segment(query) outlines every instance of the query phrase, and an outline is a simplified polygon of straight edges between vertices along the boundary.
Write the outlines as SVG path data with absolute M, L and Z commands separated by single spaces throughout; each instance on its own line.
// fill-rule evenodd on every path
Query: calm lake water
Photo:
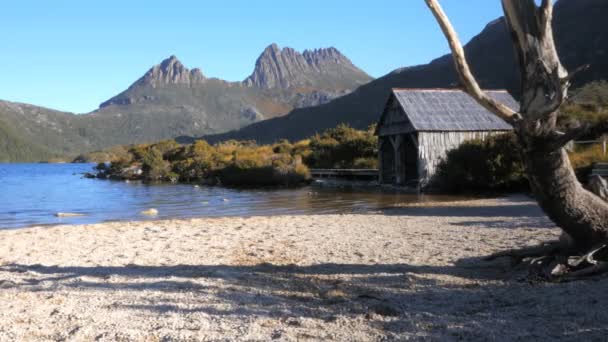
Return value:
M 370 211 L 405 202 L 442 199 L 403 194 L 392 194 L 371 190 L 348 190 L 315 186 L 296 189 L 246 190 L 187 185 L 148 185 L 137 182 L 118 182 L 83 178 L 82 173 L 92 171 L 92 164 L 0 164 L 0 229 L 15 228 L 36 225 L 93 223 L 107 221 L 152 219 L 141 214 L 144 209 L 155 208 L 160 212 L 153 219 L 200 217 L 209 216 L 241 216 L 295 214 L 325 214 Z M 54 215 L 59 212 L 84 214 L 84 217 L 59 218 Z

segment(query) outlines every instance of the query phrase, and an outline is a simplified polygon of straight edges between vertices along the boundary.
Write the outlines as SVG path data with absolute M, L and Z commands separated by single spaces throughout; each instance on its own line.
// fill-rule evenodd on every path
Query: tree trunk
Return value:
M 564 133 L 556 132 L 556 123 L 560 107 L 566 99 L 571 77 L 575 74 L 569 74 L 561 64 L 554 41 L 552 28 L 553 6 L 552 0 L 542 0 L 540 6 L 536 5 L 534 0 L 502 0 L 506 21 L 511 34 L 521 73 L 521 99 L 519 113 L 507 110 L 492 101 L 480 88 L 469 69 L 461 44 L 447 17 L 436 0 L 425 0 L 427 4 L 435 16 L 448 40 L 454 57 L 455 65 L 465 90 L 481 104 L 512 124 L 522 146 L 521 154 L 533 192 L 540 206 L 553 222 L 565 232 L 572 247 L 579 250 L 587 250 L 597 245 L 608 241 L 608 204 L 592 193 L 584 189 L 577 179 L 564 147 L 567 142 L 589 132 L 596 134 L 604 132 L 608 129 L 608 123 L 601 123 L 593 127 L 583 126 Z
M 547 141 L 541 140 L 525 143 L 526 136 L 519 138 L 523 146 L 522 158 L 526 167 L 531 187 L 536 199 L 540 206 L 550 219 L 566 233 L 577 249 L 585 251 L 604 241 L 608 240 L 608 205 L 597 196 L 583 188 L 576 177 L 570 163 L 569 158 L 565 150 L 560 148 L 556 150 L 547 149 Z
M 540 206 L 545 212 L 568 236 L 577 248 L 586 250 L 608 239 L 608 205 L 596 196 L 583 188 L 576 177 L 560 137 L 556 132 L 556 121 L 559 114 L 559 108 L 567 97 L 570 76 L 560 62 L 554 41 L 552 28 L 553 8 L 551 0 L 543 0 L 540 6 L 535 5 L 534 0 L 502 0 L 506 20 L 510 30 L 521 71 L 521 121 L 514 125 L 523 148 L 522 155 L 532 190 Z

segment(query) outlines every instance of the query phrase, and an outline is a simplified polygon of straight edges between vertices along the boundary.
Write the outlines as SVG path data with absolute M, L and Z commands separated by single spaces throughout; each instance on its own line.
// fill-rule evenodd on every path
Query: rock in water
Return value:
M 590 178 L 589 185 L 590 190 L 599 197 L 603 199 L 604 201 L 608 201 L 608 182 L 600 176 L 599 175 L 595 175 Z
M 158 211 L 157 209 L 152 208 L 141 212 L 142 215 L 151 216 L 157 216 L 159 212 Z
M 85 214 L 75 213 L 65 213 L 59 212 L 55 214 L 55 216 L 61 218 L 78 217 L 86 216 Z

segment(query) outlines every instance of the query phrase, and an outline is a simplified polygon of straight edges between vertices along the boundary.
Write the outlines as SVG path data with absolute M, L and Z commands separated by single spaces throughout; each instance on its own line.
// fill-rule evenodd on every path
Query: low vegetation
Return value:
M 512 133 L 491 136 L 484 140 L 475 140 L 467 141 L 458 148 L 448 152 L 446 157 L 438 167 L 434 185 L 440 189 L 447 192 L 506 191 L 522 190 L 526 185 L 525 171 L 521 159 L 517 153 L 518 149 L 517 137 Z
M 596 123 L 600 121 L 608 120 L 608 81 L 599 81 L 597 82 L 592 82 L 574 91 L 569 100 L 561 109 L 561 115 L 558 122 L 560 127 L 565 130 L 569 127 L 576 126 L 585 123 Z M 585 138 L 593 139 L 598 137 L 587 137 Z
M 158 143 L 128 146 L 118 146 L 102 151 L 79 156 L 78 161 L 101 162 L 98 168 L 100 178 L 139 179 L 151 182 L 191 182 L 237 186 L 292 186 L 310 181 L 309 168 L 377 168 L 377 140 L 373 126 L 365 130 L 356 130 L 345 123 L 304 140 L 293 143 L 283 140 L 270 145 L 258 145 L 252 141 L 238 141 L 232 140 L 212 145 L 202 140 L 189 145 L 180 145 L 171 140 Z M 498 192 L 527 190 L 528 184 L 518 151 L 517 140 L 514 134 L 494 136 L 484 141 L 476 140 L 464 143 L 460 148 L 450 151 L 439 167 L 433 186 L 445 192 L 478 192 L 483 191 Z M 559 126 L 564 127 L 608 119 L 608 82 L 593 82 L 575 92 L 571 100 L 563 108 Z M 608 162 L 601 144 L 576 145 L 570 153 L 570 158 L 581 180 L 586 181 L 593 164 L 597 162 Z M 587 137 L 594 140 L 599 137 Z
M 56 155 L 42 146 L 37 145 L 30 142 L 16 134 L 12 128 L 4 122 L 0 120 L 0 162 L 25 162 L 33 160 L 49 160 L 56 157 Z
M 496 136 L 489 138 L 484 141 L 480 140 L 467 141 L 457 149 L 450 151 L 439 166 L 434 185 L 442 191 L 451 193 L 488 191 L 493 192 L 511 192 L 528 190 L 528 184 L 521 159 L 517 152 L 517 137 L 510 133 Z M 603 146 L 598 143 L 586 145 L 576 145 L 569 153 L 570 160 L 580 181 L 585 183 L 588 179 L 594 163 L 603 162 L 608 162 L 608 155 L 604 154 Z
M 457 149 L 450 151 L 445 159 L 440 165 L 433 184 L 444 192 L 515 191 L 527 190 L 528 186 L 520 156 L 518 154 L 517 137 L 513 134 L 505 134 L 492 137 L 484 141 L 476 140 L 466 142 Z M 591 83 L 573 92 L 571 99 L 562 107 L 558 125 L 563 129 L 587 123 L 595 123 L 602 120 L 608 120 L 608 82 L 601 81 Z M 575 144 L 569 153 L 570 160 L 579 178 L 583 183 L 587 181 L 594 163 L 601 162 L 608 162 L 608 157 L 604 153 L 602 143 Z M 582 139 L 596 140 L 601 137 L 588 136 Z
M 583 145 L 575 146 L 574 150 L 569 153 L 571 162 L 576 171 L 578 177 L 581 181 L 586 182 L 590 175 L 594 163 L 600 162 L 604 163 L 608 162 L 608 155 L 604 154 L 603 146 L 599 144 L 592 144 L 590 145 Z
M 335 128 L 326 130 L 323 134 L 313 136 L 310 140 L 310 154 L 307 155 L 306 160 L 307 164 L 317 168 L 352 168 L 357 169 L 374 168 L 378 168 L 377 149 L 377 138 L 374 134 L 375 126 L 370 126 L 367 130 L 363 131 L 354 129 L 347 125 L 343 124 Z
M 231 141 L 213 146 L 204 141 L 197 141 L 193 144 L 182 146 L 173 141 L 163 141 L 158 143 L 132 146 L 128 151 L 129 157 L 115 160 L 109 164 L 101 163 L 97 166 L 98 177 L 116 179 L 139 179 L 149 182 L 193 182 L 209 184 L 221 184 L 237 186 L 293 186 L 307 182 L 311 178 L 308 168 L 301 163 L 301 156 L 297 155 L 292 148 L 282 150 L 278 148 L 279 144 L 271 146 L 258 146 L 252 143 Z
M 139 179 L 149 182 L 191 182 L 209 184 L 222 184 L 232 186 L 293 186 L 307 183 L 310 179 L 309 167 L 316 168 L 334 168 L 338 167 L 357 168 L 365 168 L 376 167 L 376 139 L 371 128 L 365 131 L 358 131 L 346 125 L 339 125 L 338 127 L 328 130 L 309 139 L 294 143 L 284 140 L 271 145 L 259 145 L 251 141 L 229 141 L 213 145 L 201 140 L 189 145 L 180 145 L 172 140 L 163 141 L 153 144 L 145 144 L 126 147 L 115 147 L 111 149 L 80 156 L 79 161 L 99 161 L 96 177 L 115 179 Z
M 105 149 L 101 151 L 97 151 L 79 155 L 72 162 L 81 163 L 97 163 L 109 161 L 113 161 L 121 159 L 127 159 L 130 157 L 129 152 L 129 147 L 120 145 Z

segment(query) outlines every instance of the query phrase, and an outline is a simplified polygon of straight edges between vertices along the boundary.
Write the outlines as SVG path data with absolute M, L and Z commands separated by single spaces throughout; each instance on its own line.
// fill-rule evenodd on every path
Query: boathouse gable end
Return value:
M 380 174 L 380 181 L 385 184 L 425 186 L 430 181 L 436 172 L 438 166 L 449 150 L 457 148 L 465 141 L 473 139 L 484 139 L 492 135 L 511 131 L 512 127 L 503 120 L 481 106 L 466 93 L 456 89 L 393 89 L 384 108 L 377 127 Z M 507 91 L 486 91 L 490 96 L 514 109 L 518 109 L 519 105 Z

